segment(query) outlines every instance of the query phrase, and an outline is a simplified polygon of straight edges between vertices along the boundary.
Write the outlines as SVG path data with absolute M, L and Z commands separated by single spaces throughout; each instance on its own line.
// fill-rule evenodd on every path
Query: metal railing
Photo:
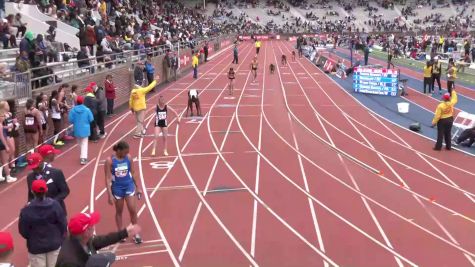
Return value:
M 226 35 L 207 39 L 204 38 L 190 42 L 172 43 L 172 47 L 165 45 L 155 46 L 143 49 L 133 50 L 126 50 L 122 52 L 106 54 L 98 58 L 96 56 L 85 59 L 77 60 L 73 60 L 66 62 L 51 63 L 46 66 L 43 66 L 29 69 L 30 77 L 30 85 L 34 87 L 33 91 L 44 87 L 54 85 L 68 81 L 77 79 L 79 77 L 83 78 L 88 75 L 92 75 L 113 69 L 118 66 L 145 60 L 149 54 L 154 58 L 164 54 L 168 51 L 176 51 L 180 57 L 180 51 L 184 49 L 191 48 L 192 43 L 196 50 L 206 41 L 213 45 L 215 49 L 219 48 L 219 41 L 230 37 Z M 35 76 L 34 73 L 48 73 L 47 75 Z M 106 57 L 111 59 L 106 61 Z
M 19 73 L 9 72 L 0 77 L 0 100 L 13 99 L 20 99 L 32 97 L 31 96 L 30 72 Z

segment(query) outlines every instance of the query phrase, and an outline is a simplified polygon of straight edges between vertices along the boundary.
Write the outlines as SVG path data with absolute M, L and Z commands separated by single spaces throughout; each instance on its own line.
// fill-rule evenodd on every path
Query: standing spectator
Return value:
M 113 76 L 109 74 L 108 74 L 104 83 L 105 90 L 107 102 L 107 114 L 108 116 L 112 116 L 114 112 L 114 100 L 116 97 L 116 87 L 112 80 Z
M 20 32 L 21 34 L 21 38 L 23 38 L 26 32 L 26 27 L 27 23 L 23 23 L 21 19 L 21 14 L 19 13 L 18 12 L 15 16 L 13 23 L 13 26 L 17 28 L 18 30 L 16 35 L 17 39 Z
M 32 188 L 32 183 L 36 180 L 44 180 L 46 183 L 48 188 L 47 192 L 47 196 L 54 199 L 59 202 L 65 213 L 67 215 L 66 207 L 64 201 L 65 198 L 69 195 L 70 191 L 67 183 L 63 173 L 61 170 L 47 166 L 42 157 L 39 153 L 33 153 L 28 156 L 27 160 L 28 164 L 28 169 L 33 171 L 27 175 L 28 194 L 27 198 L 29 202 L 33 200 L 34 196 L 31 190 Z
M 203 48 L 204 52 L 204 61 L 207 62 L 208 62 L 209 47 L 209 43 L 207 42 L 205 42 L 205 44 Z
M 171 62 L 171 58 L 170 53 L 171 52 L 167 51 L 163 60 L 164 74 L 165 72 L 166 78 L 165 80 L 168 82 L 170 81 L 170 69 L 172 64 Z
M 43 135 L 42 130 L 41 121 L 42 115 L 40 111 L 36 108 L 35 108 L 33 99 L 27 99 L 25 106 L 24 128 L 26 147 L 27 150 L 34 149 L 39 143 L 39 135 Z
M 94 55 L 94 45 L 97 43 L 95 30 L 93 26 L 88 25 L 86 26 L 85 37 L 85 43 L 89 50 L 89 53 L 90 55 Z
M 159 75 L 156 75 L 154 81 L 146 87 L 141 87 L 137 85 L 132 89 L 129 101 L 129 107 L 131 111 L 135 116 L 136 120 L 136 130 L 133 138 L 142 138 L 145 133 L 144 124 L 144 120 L 146 108 L 146 104 L 145 97 L 147 93 L 151 91 L 159 80 Z
M 471 51 L 472 62 L 475 62 L 475 46 L 472 46 Z
M 71 218 L 68 224 L 69 235 L 63 243 L 57 260 L 56 267 L 69 267 L 73 266 L 78 267 L 86 266 L 86 263 L 92 255 L 97 254 L 97 251 L 110 245 L 117 243 L 126 238 L 138 235 L 141 229 L 138 225 L 130 225 L 125 229 L 105 235 L 95 235 L 95 225 L 100 221 L 100 215 L 97 211 L 90 214 L 86 213 L 79 213 Z
M 153 65 L 151 56 L 149 54 L 145 63 L 144 71 L 146 74 L 146 76 L 148 84 L 149 86 L 154 80 L 154 75 L 155 69 Z M 154 90 L 154 87 L 151 89 Z
M 434 61 L 432 65 L 432 91 L 435 91 L 435 82 L 436 80 L 439 88 L 439 96 L 441 93 L 442 88 L 440 79 L 441 77 L 441 63 L 439 62 L 439 58 L 437 55 L 435 58 L 434 56 Z
M 98 102 L 97 121 L 97 125 L 99 129 L 99 138 L 102 138 L 101 139 L 105 137 L 107 133 L 105 131 L 105 119 L 107 107 L 107 100 L 105 94 L 104 88 L 100 87 L 98 87 L 96 83 L 91 83 L 90 85 L 93 89 L 95 93 L 96 98 Z
M 451 131 L 453 123 L 453 117 L 454 107 L 458 100 L 457 93 L 453 89 L 450 94 L 446 92 L 443 96 L 443 101 L 437 106 L 436 111 L 434 117 L 432 121 L 432 127 L 437 126 L 437 140 L 434 148 L 432 149 L 439 151 L 441 150 L 443 140 L 445 140 L 446 149 L 449 150 L 451 149 Z
M 368 46 L 369 45 L 365 45 L 364 50 L 364 65 L 368 65 L 369 57 L 370 50 Z
M 143 86 L 144 84 L 144 63 L 142 62 L 138 62 L 135 64 L 134 71 L 134 78 L 135 84 L 139 86 Z
M 9 261 L 10 256 L 12 253 L 14 249 L 13 242 L 13 238 L 11 234 L 7 232 L 0 232 L 0 266 L 10 267 L 14 267 L 13 264 L 8 263 Z
M 97 122 L 98 118 L 99 104 L 94 94 L 94 91 L 90 86 L 85 89 L 86 95 L 86 96 L 83 103 L 85 107 L 86 107 L 91 111 L 93 116 L 93 120 L 90 124 L 90 131 L 89 140 L 93 142 L 97 142 L 98 141 L 97 130 Z
M 427 61 L 426 64 L 423 69 L 424 80 L 423 85 L 423 90 L 424 94 L 428 94 L 429 96 L 433 90 L 432 87 L 432 66 L 430 61 Z M 426 87 L 428 87 L 428 92 L 426 93 Z
M 58 202 L 46 196 L 48 189 L 46 182 L 42 179 L 33 181 L 31 188 L 34 199 L 23 208 L 20 213 L 18 225 L 20 234 L 27 240 L 28 255 L 30 267 L 55 267 L 60 248 L 67 230 L 66 227 L 66 217 L 64 211 Z
M 238 64 L 238 47 L 236 44 L 233 49 L 233 59 L 232 64 Z
M 60 150 L 54 148 L 54 146 L 47 144 L 43 144 L 45 145 L 40 146 L 37 151 L 43 158 L 44 163 L 49 167 L 52 167 L 51 163 L 54 162 L 55 158 L 55 156 L 61 152 Z
M 199 54 L 198 52 L 192 56 L 192 60 L 193 74 L 193 78 L 197 79 L 198 77 L 198 72 Z
M 84 100 L 84 96 L 78 96 L 77 101 L 77 105 L 73 108 L 69 114 L 69 122 L 73 125 L 74 135 L 78 141 L 78 144 L 80 148 L 80 164 L 84 166 L 87 162 L 88 154 L 88 138 L 91 134 L 90 126 L 94 119 L 93 115 L 90 109 L 83 105 Z
M 175 51 L 173 54 L 173 56 L 171 60 L 172 69 L 175 82 L 177 79 L 177 74 L 179 66 L 179 59 Z

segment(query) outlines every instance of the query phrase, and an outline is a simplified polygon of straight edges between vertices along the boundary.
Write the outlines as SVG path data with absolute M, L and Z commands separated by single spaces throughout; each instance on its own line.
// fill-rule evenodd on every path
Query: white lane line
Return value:
M 325 249 L 321 232 L 319 226 L 316 214 L 315 208 L 311 199 L 307 198 L 309 205 L 311 215 L 314 225 L 315 231 L 317 236 L 317 240 L 319 245 L 320 250 L 325 253 Z M 303 163 L 302 158 L 298 153 L 297 155 L 301 172 L 305 188 L 305 190 L 309 193 L 310 193 L 310 189 L 308 183 L 307 177 Z M 295 133 L 292 120 L 290 115 L 291 114 L 287 113 L 288 118 L 291 132 L 292 132 L 292 135 L 295 147 L 299 152 L 300 150 L 297 139 Z M 328 262 L 324 261 L 324 266 L 328 266 Z M 262 110 L 262 113 L 264 113 L 264 110 Z
M 216 221 L 225 232 L 231 240 L 250 262 L 254 266 L 258 266 L 257 262 L 252 258 L 242 246 L 227 228 L 214 211 L 206 200 L 204 196 L 206 194 L 206 190 L 202 194 L 197 187 L 185 163 L 181 154 L 181 150 L 179 147 L 178 133 L 176 136 L 176 144 L 179 158 L 186 173 L 188 178 L 193 185 L 200 199 L 200 204 L 197 208 L 201 209 L 201 205 L 205 205 L 208 210 Z M 180 253 L 184 256 L 189 240 L 194 229 L 194 225 L 193 222 L 189 229 Z M 220 97 L 223 93 L 226 87 L 225 87 L 220 94 L 216 100 L 212 104 L 208 113 L 195 130 L 196 132 L 203 123 L 205 118 L 208 123 L 208 131 L 210 131 L 209 125 L 210 121 L 208 115 L 210 115 L 211 111 L 216 104 Z M 193 221 L 198 217 L 199 213 L 197 210 L 193 219 Z M 206 185 L 209 186 L 210 180 L 213 176 L 210 176 Z M 190 139 L 185 143 L 185 147 L 189 143 Z M 250 50 L 245 57 L 247 58 L 250 52 Z M 250 78 L 250 71 L 247 77 Z M 217 165 L 217 159 L 214 164 Z M 212 138 L 212 134 L 210 133 L 210 137 Z M 215 166 L 212 172 L 214 173 Z M 224 145 L 224 139 L 222 145 Z M 230 129 L 230 126 L 227 128 Z
M 257 227 L 257 223 L 258 203 L 256 199 L 254 199 L 253 204 L 253 212 L 251 232 L 251 248 L 250 252 L 253 257 L 255 256 L 256 244 Z M 260 171 L 260 165 L 261 159 L 259 154 L 257 154 L 256 165 L 256 171 L 255 186 L 254 191 L 257 196 L 259 193 Z M 258 150 L 261 150 L 262 144 L 262 111 L 259 115 L 259 122 L 258 145 Z M 261 91 L 261 110 L 264 104 L 264 91 L 266 72 L 265 68 L 262 77 L 263 81 Z M 266 65 L 267 57 L 267 49 L 265 48 L 264 66 Z M 243 87 L 243 93 L 245 88 Z
M 289 67 L 298 84 L 309 105 L 313 111 L 319 123 L 322 127 L 324 131 L 328 141 L 334 146 L 336 146 L 331 136 L 328 132 L 324 124 L 322 123 L 321 118 L 322 117 L 315 108 L 299 80 L 298 80 L 296 75 L 292 67 Z M 364 197 L 360 197 L 365 207 L 372 219 L 379 232 L 383 238 L 386 244 L 389 248 L 394 249 L 394 248 L 385 232 L 376 216 L 368 203 Z M 338 154 L 338 157 L 348 176 L 357 190 L 360 191 L 359 187 L 354 177 L 348 168 L 348 167 L 341 154 Z M 398 265 L 399 266 L 404 266 L 401 260 L 394 254 L 394 258 Z M 283 85 L 282 87 L 282 91 L 284 95 L 284 100 L 286 104 L 288 104 L 286 94 L 286 92 Z M 332 103 L 336 105 L 326 92 L 324 92 L 327 97 Z M 321 91 L 324 91 L 322 87 L 317 83 Z M 283 51 L 279 45 L 279 49 L 283 54 Z M 299 63 L 303 69 L 303 67 L 300 62 Z M 296 147 L 296 148 L 298 152 L 298 147 Z

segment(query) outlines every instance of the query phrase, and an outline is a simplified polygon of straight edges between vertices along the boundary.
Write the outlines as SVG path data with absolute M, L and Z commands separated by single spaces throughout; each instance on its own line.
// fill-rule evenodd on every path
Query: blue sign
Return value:
M 398 70 L 378 68 L 364 67 L 355 67 L 353 75 L 353 88 L 355 92 L 360 93 L 364 93 L 382 95 L 395 96 L 398 94 L 399 78 Z

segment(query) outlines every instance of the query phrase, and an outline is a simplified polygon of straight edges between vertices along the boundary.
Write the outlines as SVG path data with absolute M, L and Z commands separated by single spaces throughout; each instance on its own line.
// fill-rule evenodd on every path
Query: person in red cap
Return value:
M 49 167 L 44 162 L 42 156 L 38 153 L 33 153 L 28 156 L 27 160 L 28 164 L 28 169 L 33 171 L 27 175 L 28 195 L 27 200 L 31 202 L 34 198 L 32 191 L 32 185 L 35 180 L 44 180 L 46 183 L 48 188 L 47 192 L 47 196 L 59 202 L 66 215 L 66 209 L 64 199 L 69 195 L 70 191 L 67 183 L 63 173 L 61 170 Z
M 138 225 L 129 225 L 127 228 L 117 232 L 113 232 L 106 235 L 94 235 L 95 229 L 95 225 L 100 221 L 100 215 L 97 211 L 90 213 L 79 213 L 71 218 L 68 225 L 69 235 L 64 241 L 60 250 L 56 265 L 56 267 L 85 267 L 91 255 L 97 254 L 97 251 L 108 246 L 119 242 L 123 239 L 138 234 L 141 230 Z
M 2 232 L 4 231 L 0 232 L 0 266 L 10 267 L 14 267 L 13 264 L 8 263 L 9 261 L 10 256 L 14 250 L 13 241 L 12 235 L 8 232 Z
M 451 150 L 451 131 L 453 123 L 453 117 L 454 107 L 458 100 L 457 93 L 452 89 L 451 94 L 445 93 L 442 98 L 443 101 L 437 106 L 434 117 L 432 121 L 432 127 L 435 127 L 437 124 L 437 140 L 434 148 L 432 149 L 439 151 L 441 150 L 442 146 L 443 139 L 445 139 L 446 150 Z
M 54 161 L 55 157 L 55 155 L 59 154 L 61 151 L 57 149 L 54 148 L 54 146 L 48 144 L 44 144 L 38 148 L 38 153 L 43 157 L 43 161 L 47 164 L 48 167 L 52 167 L 51 163 Z
M 19 231 L 22 236 L 27 242 L 28 255 L 30 267 L 55 267 L 60 247 L 64 240 L 67 230 L 66 216 L 63 209 L 58 202 L 51 198 L 47 197 L 48 187 L 44 180 L 40 179 L 33 182 L 31 188 L 34 198 L 21 210 L 18 225 Z
M 90 133 L 89 140 L 94 141 L 92 142 L 97 142 L 98 138 L 97 129 L 98 104 L 99 105 L 94 93 L 94 89 L 90 86 L 89 86 L 84 90 L 86 94 L 86 95 L 83 102 L 84 106 L 88 108 L 92 112 L 94 120 L 90 123 Z
M 91 123 L 93 123 L 94 119 L 93 115 L 90 109 L 83 105 L 84 100 L 84 96 L 77 96 L 77 104 L 71 111 L 68 118 L 69 122 L 73 125 L 73 129 L 74 135 L 78 141 L 78 144 L 80 148 L 80 164 L 84 165 L 87 163 L 88 153 L 88 139 L 91 134 Z

